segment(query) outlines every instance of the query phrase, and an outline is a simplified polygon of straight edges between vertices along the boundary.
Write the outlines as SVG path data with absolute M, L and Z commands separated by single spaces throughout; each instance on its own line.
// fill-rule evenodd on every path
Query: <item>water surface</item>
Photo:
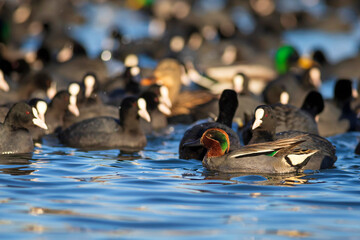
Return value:
M 186 126 L 178 125 L 168 129 L 169 133 L 161 136 L 148 137 L 149 142 L 145 150 L 133 155 L 122 154 L 117 150 L 87 151 L 61 146 L 55 137 L 47 137 L 41 146 L 37 146 L 34 154 L 3 157 L 0 162 L 0 233 L 3 239 L 71 239 L 151 238 L 176 239 L 190 238 L 194 239 L 245 238 L 268 238 L 285 239 L 289 237 L 358 239 L 360 235 L 360 158 L 353 153 L 355 145 L 360 137 L 360 133 L 349 133 L 329 138 L 337 148 L 338 161 L 333 169 L 289 175 L 221 174 L 210 172 L 203 168 L 200 161 L 178 159 L 177 149 L 179 141 Z

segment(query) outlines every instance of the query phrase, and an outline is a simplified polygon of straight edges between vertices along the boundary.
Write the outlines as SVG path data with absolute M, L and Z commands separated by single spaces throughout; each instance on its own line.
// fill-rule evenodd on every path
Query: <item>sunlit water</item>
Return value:
M 93 151 L 84 151 L 63 146 L 53 137 L 46 138 L 41 146 L 37 146 L 33 156 L 2 157 L 0 164 L 0 239 L 20 239 L 24 238 L 43 239 L 76 239 L 147 238 L 182 239 L 186 237 L 195 239 L 244 238 L 277 238 L 296 237 L 357 239 L 360 235 L 360 158 L 353 153 L 355 145 L 360 137 L 360 133 L 350 133 L 329 138 L 337 147 L 338 160 L 335 168 L 321 171 L 289 175 L 223 175 L 205 170 L 199 161 L 178 159 L 177 149 L 179 141 L 186 126 L 179 125 L 169 128 L 169 134 L 148 138 L 149 142 L 145 150 L 133 155 L 121 155 L 118 150 Z
M 338 239 L 360 239 L 360 157 L 354 154 L 354 149 L 360 137 L 360 133 L 349 133 L 328 138 L 336 146 L 338 159 L 333 169 L 289 175 L 257 175 L 251 174 L 233 175 L 210 172 L 203 168 L 200 161 L 178 159 L 178 144 L 187 126 L 178 125 L 167 128 L 167 133 L 149 137 L 146 149 L 134 155 L 122 154 L 117 150 L 91 151 L 83 151 L 61 145 L 55 137 L 47 137 L 32 155 L 1 156 L 0 164 L 0 239 L 116 239 L 120 238 L 181 239 L 187 238 L 198 239 L 287 239 L 291 237 L 297 238 Z M 335 39 L 323 33 L 317 33 L 315 38 L 312 32 L 293 31 L 286 34 L 283 39 L 299 48 L 302 53 L 309 52 L 312 47 L 323 46 L 330 54 L 331 59 L 338 60 L 354 52 L 357 32 L 351 35 L 352 44 L 342 44 L 342 51 L 334 51 L 333 44 L 348 43 L 349 38 L 339 36 Z M 87 46 L 90 54 L 97 55 L 104 35 L 103 28 L 91 28 L 91 21 L 88 26 L 71 28 L 71 33 Z M 110 7 L 100 8 L 113 20 L 129 16 L 119 13 L 114 13 Z M 323 85 L 322 92 L 327 98 L 331 96 L 333 82 L 328 82 Z M 136 15 L 131 15 L 133 24 L 142 26 L 146 24 Z M 83 11 L 91 15 L 93 8 Z M 134 28 L 145 32 L 143 28 Z M 101 18 L 93 17 L 94 21 Z

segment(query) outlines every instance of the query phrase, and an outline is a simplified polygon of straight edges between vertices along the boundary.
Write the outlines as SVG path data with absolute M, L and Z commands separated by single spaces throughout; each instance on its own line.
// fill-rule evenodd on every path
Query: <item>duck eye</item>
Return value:
M 26 114 L 29 115 L 31 113 L 28 111 L 26 111 Z
M 265 114 L 265 117 L 268 117 L 268 114 Z

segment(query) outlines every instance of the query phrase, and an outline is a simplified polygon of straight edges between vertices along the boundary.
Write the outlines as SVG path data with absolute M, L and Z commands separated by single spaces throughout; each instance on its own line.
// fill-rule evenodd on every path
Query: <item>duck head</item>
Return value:
M 139 116 L 146 120 L 148 122 L 152 121 L 151 120 L 149 113 L 148 113 L 146 105 L 147 105 L 145 100 L 144 98 L 140 98 L 137 100 L 138 112 Z
M 282 104 L 288 104 L 290 99 L 290 96 L 286 89 L 286 87 L 282 84 L 273 87 L 272 91 L 267 92 L 264 96 L 263 95 L 265 103 L 266 103 L 270 105 L 273 104 L 281 103 Z
M 75 116 L 79 116 L 79 111 L 75 101 L 75 103 L 71 101 L 77 100 L 75 99 L 77 98 L 71 98 L 71 96 L 68 91 L 64 90 L 62 90 L 58 92 L 51 101 L 49 105 L 50 108 L 52 109 L 56 109 L 63 113 L 67 112 L 65 111 L 67 110 Z
M 92 73 L 90 72 L 85 74 L 82 80 L 82 85 L 83 85 L 85 89 L 84 94 L 85 98 L 90 98 L 93 93 L 97 90 L 99 84 L 95 73 Z
M 45 119 L 45 115 L 47 111 L 48 107 L 48 104 L 43 99 L 37 98 L 33 98 L 27 102 L 31 107 L 35 107 L 36 111 L 37 110 L 39 118 L 43 121 L 46 122 Z
M 133 127 L 138 128 L 138 121 L 139 117 L 143 118 L 144 119 L 148 122 L 152 121 L 151 120 L 150 116 L 146 108 L 146 102 L 144 98 L 140 98 L 138 99 L 135 97 L 130 96 L 132 97 L 128 97 L 124 98 L 121 104 L 120 109 L 120 125 L 125 126 L 129 126 Z
M 235 91 L 230 89 L 225 89 L 222 93 L 220 98 L 219 101 L 219 114 L 217 120 L 217 122 L 224 124 L 231 128 L 233 119 L 234 116 L 238 106 L 238 100 L 237 95 Z
M 319 92 L 315 91 L 310 91 L 306 97 L 301 108 L 303 110 L 307 112 L 316 119 L 316 116 L 322 112 L 324 108 L 324 101 L 322 96 Z
M 172 103 L 174 103 L 178 96 L 181 89 L 181 82 L 182 70 L 181 65 L 177 60 L 168 58 L 169 59 L 164 59 L 158 63 L 157 67 L 155 69 L 153 74 L 155 78 L 155 83 L 165 86 L 168 88 L 169 93 L 168 95 Z
M 277 71 L 279 74 L 283 74 L 287 73 L 290 69 L 292 67 L 299 67 L 303 69 L 307 69 L 314 65 L 314 61 L 311 59 L 307 57 L 300 57 L 299 53 L 297 51 L 294 47 L 287 45 L 285 45 L 280 47 L 277 51 L 275 55 L 275 67 Z
M 303 85 L 305 85 L 307 87 L 316 88 L 314 89 L 319 89 L 322 83 L 321 76 L 321 72 L 318 66 L 312 66 L 306 70 L 303 76 Z
M 203 134 L 200 140 L 201 145 L 203 145 L 207 150 L 206 158 L 207 157 L 218 157 L 223 155 L 229 152 L 230 146 L 230 141 L 228 135 L 224 130 L 217 128 L 212 128 L 207 130 L 203 133 Z
M 349 79 L 338 79 L 336 82 L 334 89 L 334 97 L 335 101 L 339 104 L 344 104 L 342 103 L 349 102 L 352 98 L 352 91 L 353 93 L 352 85 L 352 81 Z
M 233 81 L 234 89 L 238 94 L 242 94 L 245 95 L 249 94 L 249 79 L 244 73 L 240 72 L 241 73 L 237 73 L 233 78 Z
M 254 116 L 254 121 L 252 127 L 252 137 L 249 143 L 249 144 L 257 142 L 261 142 L 272 141 L 274 140 L 274 138 L 276 130 L 276 116 L 275 116 L 271 107 L 267 105 L 260 105 L 255 109 Z
M 166 115 L 170 115 L 171 113 L 170 107 L 169 109 L 166 104 L 162 103 L 160 99 L 156 94 L 156 93 L 149 91 L 147 91 L 142 94 L 141 93 L 141 98 L 145 99 L 146 103 L 146 108 L 149 113 L 157 109 L 162 113 Z
M 275 117 L 273 113 L 273 111 L 271 107 L 267 105 L 259 105 L 255 110 L 254 114 L 255 118 L 254 122 L 252 126 L 252 130 L 259 129 L 270 129 L 272 128 L 275 121 Z
M 24 102 L 20 102 L 13 105 L 13 106 L 9 111 L 4 121 L 4 125 L 10 127 L 15 130 L 18 129 L 24 128 L 28 129 L 30 127 L 34 125 L 44 129 L 48 129 L 48 128 L 44 121 L 40 119 L 38 112 L 35 107 L 32 107 L 28 104 Z
M 47 110 L 48 107 L 46 102 L 42 100 L 41 100 L 36 103 L 35 107 L 39 114 L 39 118 L 43 121 L 45 122 L 45 114 Z
M 7 81 L 6 81 L 2 70 L 0 70 L 0 89 L 3 91 L 8 92 L 10 89 L 8 84 Z
M 275 55 L 275 67 L 278 72 L 278 73 L 283 74 L 287 72 L 293 64 L 297 62 L 299 59 L 299 55 L 295 48 L 291 46 L 286 45 L 281 47 L 280 47 L 277 51 Z

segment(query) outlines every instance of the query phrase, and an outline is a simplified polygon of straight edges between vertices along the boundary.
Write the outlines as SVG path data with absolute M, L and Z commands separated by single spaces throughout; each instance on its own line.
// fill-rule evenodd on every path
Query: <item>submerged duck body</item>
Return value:
M 150 121 L 150 117 L 146 110 L 146 104 L 144 99 L 138 99 L 134 97 L 128 97 L 123 100 L 120 110 L 120 120 L 110 117 L 98 117 L 89 119 L 76 123 L 60 133 L 59 137 L 61 142 L 69 146 L 83 148 L 102 149 L 117 148 L 124 151 L 130 151 L 130 152 L 142 150 L 147 145 L 146 136 L 140 127 L 139 116 L 143 117 Z

